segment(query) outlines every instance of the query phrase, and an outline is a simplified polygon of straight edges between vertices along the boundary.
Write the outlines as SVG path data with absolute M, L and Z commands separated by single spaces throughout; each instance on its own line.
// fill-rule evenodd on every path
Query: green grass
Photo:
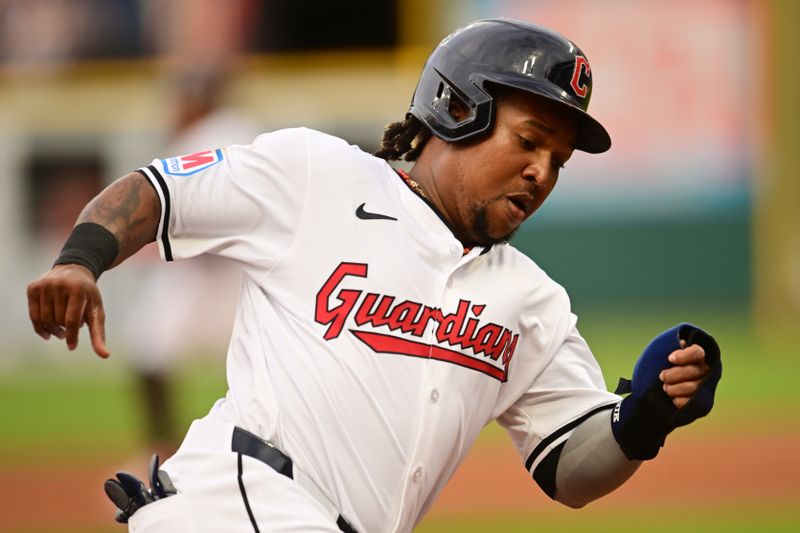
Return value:
M 550 532 L 565 533 L 743 533 L 794 533 L 800 530 L 800 516 L 793 505 L 762 505 L 714 506 L 700 507 L 689 505 L 682 509 L 651 507 L 638 507 L 621 511 L 600 510 L 595 512 L 589 508 L 578 511 L 565 510 L 532 512 L 524 515 L 499 517 L 490 509 L 478 510 L 455 517 L 433 517 L 426 519 L 415 529 L 415 533 L 546 533 Z M 118 533 L 125 530 L 119 526 L 112 525 L 107 528 L 90 530 L 66 529 L 55 531 L 47 529 L 26 529 L 15 533 Z
M 741 309 L 707 309 L 696 310 L 689 306 L 685 309 L 665 309 L 658 312 L 643 312 L 616 309 L 609 313 L 590 309 L 579 316 L 578 327 L 592 349 L 602 369 L 608 390 L 614 390 L 620 377 L 630 378 L 634 363 L 642 350 L 655 335 L 685 320 L 702 327 L 714 335 L 720 345 L 723 356 L 723 377 L 717 390 L 714 410 L 708 417 L 693 425 L 691 431 L 696 435 L 718 431 L 739 430 L 748 424 L 764 422 L 781 423 L 789 429 L 800 431 L 800 391 L 796 384 L 800 371 L 800 360 L 795 346 L 767 344 L 759 340 L 752 328 L 749 315 Z M 494 423 L 484 430 L 478 446 L 489 446 L 506 437 L 504 430 Z
M 714 335 L 721 348 L 723 359 L 723 376 L 717 390 L 715 408 L 709 417 L 716 424 L 738 424 L 743 419 L 762 417 L 766 407 L 774 420 L 784 419 L 800 429 L 800 417 L 797 413 L 800 406 L 800 393 L 796 385 L 796 376 L 800 375 L 800 360 L 796 346 L 763 341 L 753 330 L 748 312 L 740 309 L 698 309 L 688 304 L 686 308 L 662 310 L 658 312 L 634 309 L 609 313 L 589 312 L 585 318 L 579 321 L 579 327 L 592 348 L 603 370 L 608 388 L 614 390 L 619 377 L 629 378 L 636 358 L 653 336 L 682 321 L 688 321 L 702 327 Z
M 587 508 L 576 511 L 567 509 L 536 511 L 526 515 L 499 517 L 489 509 L 478 510 L 455 517 L 432 517 L 424 521 L 414 530 L 418 533 L 489 533 L 493 532 L 514 533 L 547 532 L 570 533 L 677 533 L 795 533 L 800 530 L 800 517 L 795 504 L 746 503 L 739 505 L 716 505 L 700 506 L 694 502 L 687 502 L 686 506 L 679 508 L 665 506 L 661 507 L 639 506 L 617 510 Z
M 677 510 L 671 507 L 646 507 L 638 506 L 623 510 L 594 510 L 590 507 L 577 511 L 567 509 L 539 510 L 524 514 L 508 516 L 499 516 L 491 509 L 479 509 L 456 516 L 433 516 L 424 520 L 414 531 L 418 533 L 546 533 L 550 532 L 565 533 L 727 533 L 795 533 L 800 530 L 800 515 L 793 504 L 757 504 L 699 506 L 693 502 Z M 15 533 L 118 533 L 125 530 L 119 526 L 112 525 L 103 529 L 61 529 L 57 531 L 46 529 L 26 529 Z
M 480 510 L 455 517 L 433 517 L 424 520 L 414 531 L 418 533 L 545 533 L 549 532 L 566 533 L 723 533 L 795 533 L 800 530 L 800 516 L 793 505 L 761 505 L 754 505 L 697 507 L 692 505 L 680 509 L 655 507 L 649 508 L 637 507 L 620 511 L 592 511 L 588 509 L 577 511 L 539 511 L 524 515 L 499 517 L 489 509 Z M 109 528 L 87 530 L 83 529 L 26 529 L 15 533 L 118 533 L 125 529 L 112 524 Z
M 143 442 L 141 410 L 136 396 L 138 392 L 132 375 L 124 373 L 121 367 L 114 371 L 90 372 L 94 362 L 61 362 L 42 365 L 41 361 L 0 376 L 0 404 L 5 406 L 0 427 L 0 458 L 0 463 L 13 457 L 13 461 L 25 461 L 46 453 L 48 457 L 59 457 L 73 459 L 100 454 L 123 456 L 135 452 Z M 173 389 L 179 426 L 185 429 L 191 420 L 206 415 L 214 400 L 223 396 L 226 390 L 224 370 L 219 362 L 210 363 L 201 358 L 198 362 L 177 373 Z M 121 364 L 108 360 L 104 365 Z

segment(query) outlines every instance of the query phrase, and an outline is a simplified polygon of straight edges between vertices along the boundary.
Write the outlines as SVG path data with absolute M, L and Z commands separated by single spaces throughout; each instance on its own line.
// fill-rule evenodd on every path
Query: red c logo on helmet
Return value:
M 590 66 L 586 58 L 582 56 L 576 56 L 574 70 L 570 84 L 573 90 L 579 97 L 584 98 L 587 96 L 588 86 L 580 82 L 581 75 L 584 69 L 587 76 L 590 76 L 591 71 Z

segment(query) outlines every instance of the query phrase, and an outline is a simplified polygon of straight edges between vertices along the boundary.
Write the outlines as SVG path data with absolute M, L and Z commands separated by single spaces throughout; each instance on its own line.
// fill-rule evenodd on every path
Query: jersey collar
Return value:
M 399 176 L 408 188 L 422 200 L 423 200 L 455 237 L 454 233 L 448 223 L 444 216 L 440 211 L 430 200 L 424 192 L 408 173 L 401 169 L 394 168 L 395 173 Z M 472 250 L 477 250 L 481 251 L 476 255 L 484 255 L 491 249 L 492 245 L 484 247 L 480 246 L 467 247 L 463 246 L 463 256 L 467 256 Z

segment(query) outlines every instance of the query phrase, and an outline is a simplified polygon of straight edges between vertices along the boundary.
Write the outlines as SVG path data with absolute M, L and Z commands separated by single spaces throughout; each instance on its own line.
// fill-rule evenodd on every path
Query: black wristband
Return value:
M 77 225 L 69 236 L 53 266 L 65 264 L 77 264 L 88 268 L 93 274 L 96 280 L 114 261 L 118 253 L 118 243 L 113 234 L 104 227 L 95 223 L 88 222 Z
M 660 385 L 654 385 L 640 399 L 629 395 L 617 404 L 612 412 L 611 424 L 614 436 L 626 457 L 631 460 L 648 460 L 654 458 L 664 445 L 666 437 L 674 428 L 672 421 L 678 411 L 667 394 Z

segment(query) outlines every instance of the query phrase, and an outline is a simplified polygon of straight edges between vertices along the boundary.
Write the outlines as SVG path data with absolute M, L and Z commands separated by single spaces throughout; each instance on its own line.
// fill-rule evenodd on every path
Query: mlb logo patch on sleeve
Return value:
M 223 160 L 223 153 L 222 149 L 215 149 L 164 159 L 160 160 L 165 173 L 174 176 L 187 176 L 195 174 L 216 164 Z

